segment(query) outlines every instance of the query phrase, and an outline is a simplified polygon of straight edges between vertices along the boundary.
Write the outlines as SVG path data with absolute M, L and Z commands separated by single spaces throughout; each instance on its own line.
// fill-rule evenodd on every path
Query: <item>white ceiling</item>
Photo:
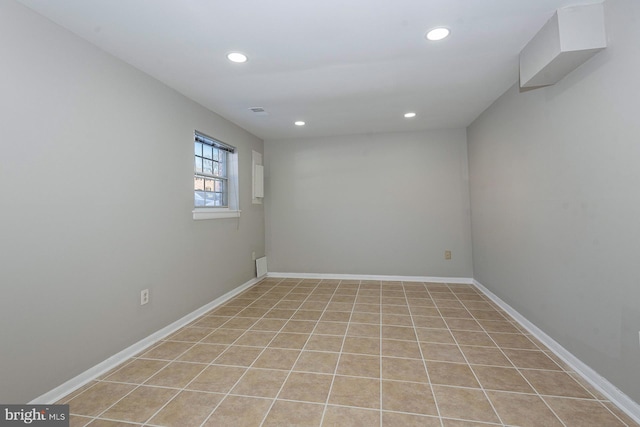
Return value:
M 164 83 L 263 139 L 270 139 L 465 127 L 518 79 L 518 53 L 559 7 L 594 2 L 586 0 L 214 0 L 20 0 L 23 4 Z M 440 42 L 429 42 L 424 37 L 426 31 L 437 26 L 448 26 L 452 32 L 449 38 Z M 246 64 L 231 64 L 224 56 L 230 51 L 242 51 L 250 58 Z M 264 107 L 269 114 L 262 117 L 249 111 L 249 107 Z M 410 120 L 402 117 L 406 111 L 416 111 L 417 117 Z M 294 120 L 305 120 L 305 127 L 293 126 Z

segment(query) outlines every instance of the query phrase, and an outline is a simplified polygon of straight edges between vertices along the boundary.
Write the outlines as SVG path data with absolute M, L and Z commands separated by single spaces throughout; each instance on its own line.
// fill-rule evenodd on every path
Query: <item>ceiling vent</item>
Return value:
M 265 116 L 268 115 L 268 114 L 264 108 L 262 107 L 252 107 L 248 109 L 257 115 Z

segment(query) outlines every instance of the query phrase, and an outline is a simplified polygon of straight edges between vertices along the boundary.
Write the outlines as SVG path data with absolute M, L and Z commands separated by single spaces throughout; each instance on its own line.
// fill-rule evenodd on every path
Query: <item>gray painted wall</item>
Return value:
M 251 204 L 251 150 L 262 152 L 262 141 L 156 81 L 10 0 L 0 4 L 0 195 L 0 403 L 25 403 L 254 277 L 251 252 L 264 253 L 264 207 Z M 197 129 L 239 147 L 240 189 L 241 219 L 192 221 L 193 130 Z M 145 287 L 151 289 L 151 303 L 139 307 L 139 291 Z
M 640 353 L 638 332 L 640 328 L 640 282 L 638 272 L 640 260 L 640 50 L 640 3 L 634 0 L 609 0 L 605 5 L 609 47 L 554 86 L 521 93 L 514 86 L 468 128 L 474 271 L 475 278 L 582 360 L 635 400 L 640 402 Z
M 269 271 L 288 272 L 460 277 L 472 277 L 466 138 L 465 129 L 431 132 L 379 134 L 265 142 L 267 245 Z M 453 252 L 452 260 L 444 261 L 444 252 L 447 248 Z

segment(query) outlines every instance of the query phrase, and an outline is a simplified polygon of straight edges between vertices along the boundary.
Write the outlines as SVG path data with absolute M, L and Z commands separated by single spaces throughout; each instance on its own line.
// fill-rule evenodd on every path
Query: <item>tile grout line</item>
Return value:
M 610 403 L 609 400 L 594 399 L 590 398 L 566 396 L 553 394 L 544 394 L 540 397 L 560 398 L 570 400 L 589 402 Z M 536 392 L 509 391 L 497 389 L 487 389 L 490 391 L 529 396 L 538 396 Z M 435 384 L 452 388 L 472 390 L 478 390 L 478 387 L 441 384 Z M 148 385 L 147 387 L 181 391 L 182 389 L 178 387 L 163 386 L 157 385 Z M 212 394 L 225 394 L 220 392 L 201 390 L 186 389 L 186 391 L 192 391 L 197 393 Z M 390 381 L 411 384 L 427 384 L 424 382 L 396 379 Z M 338 375 L 351 378 L 368 379 L 375 379 L 374 377 L 344 374 Z M 387 358 L 411 361 L 420 361 L 416 358 L 412 358 L 392 356 L 383 356 Z M 301 373 L 306 373 L 324 375 L 329 375 L 331 374 L 313 371 L 294 371 Z M 253 368 L 267 371 L 282 372 L 284 369 L 266 368 Z M 245 394 L 237 393 L 228 393 L 235 396 L 254 397 L 262 397 Z M 113 384 L 139 385 L 135 383 L 108 381 Z M 460 362 L 450 362 L 438 360 L 431 360 L 435 362 L 455 364 L 464 364 Z M 227 365 L 215 364 L 218 366 L 237 368 L 243 367 L 236 365 Z M 509 369 L 515 369 L 506 367 L 493 365 L 476 365 L 480 366 L 495 367 Z M 357 353 L 342 353 L 349 355 L 370 356 L 372 355 Z M 92 417 L 91 415 L 77 414 L 72 415 L 84 417 Z M 310 352 L 322 352 L 313 350 L 304 350 Z M 277 348 L 275 349 L 294 350 L 285 348 Z M 344 407 L 350 405 L 340 405 Z M 551 372 L 559 372 L 557 371 L 548 371 Z
M 516 370 L 524 380 L 531 388 L 535 394 L 544 404 L 551 412 L 562 425 L 566 427 L 564 420 L 558 415 L 539 392 L 527 378 L 522 374 L 521 370 L 511 359 L 504 351 L 504 350 L 495 340 L 489 333 L 486 329 L 485 326 L 478 322 L 483 331 L 488 335 L 491 340 L 506 359 L 510 363 L 513 365 Z M 562 373 L 567 373 L 564 368 L 559 365 L 552 359 L 551 359 L 561 370 Z M 537 342 L 531 341 L 536 347 L 540 351 L 544 351 L 540 347 Z M 594 396 L 585 389 L 593 398 Z M 510 315 L 509 317 L 504 317 L 508 320 L 510 319 Z M 460 301 L 464 306 L 464 303 L 461 299 Z M 521 334 L 526 336 L 525 332 Z M 552 372 L 558 372 L 556 371 L 549 371 Z M 512 320 L 517 323 L 514 319 Z M 470 313 L 472 316 L 474 315 Z
M 139 384 L 132 383 L 131 385 L 137 385 L 133 389 L 114 402 L 113 404 L 109 406 L 101 412 L 94 416 L 94 420 L 99 419 L 103 419 L 101 416 L 139 388 L 143 386 L 144 382 Z M 100 380 L 96 380 L 99 382 L 108 382 L 107 378 L 115 374 L 123 369 L 138 358 L 134 355 L 130 360 L 130 362 L 125 364 L 114 371 L 107 376 Z M 174 399 L 185 388 L 181 388 L 183 389 L 177 391 L 175 395 L 170 399 L 155 413 L 145 420 L 147 421 L 151 420 L 154 416 Z M 215 328 L 208 334 L 203 337 L 198 341 L 193 344 L 190 348 L 194 347 L 196 344 L 201 343 L 203 339 L 219 329 L 225 324 L 223 324 Z M 165 366 L 148 377 L 145 382 L 162 370 L 172 362 L 168 362 Z M 170 337 L 176 335 L 180 331 L 194 323 L 192 322 L 174 333 L 169 336 Z M 210 364 L 206 365 L 202 371 L 195 376 L 194 379 L 198 377 Z M 204 313 L 201 317 L 204 317 L 208 314 Z M 194 380 L 192 379 L 187 385 L 191 383 Z M 160 341 L 166 341 L 161 339 Z M 152 350 L 150 349 L 144 352 Z M 210 310 L 212 311 L 216 309 Z
M 326 313 L 330 303 L 338 288 L 339 288 L 340 283 L 339 281 L 321 314 L 319 319 L 315 321 L 315 325 L 301 349 L 295 361 L 294 361 L 277 393 L 276 393 L 270 406 L 267 410 L 260 424 L 261 427 L 266 420 L 270 412 L 277 401 L 279 396 L 288 380 L 303 352 L 310 339 L 317 327 L 322 318 L 322 316 Z M 320 287 L 323 281 L 319 281 L 314 288 L 314 291 Z M 312 291 L 305 300 L 312 295 Z
M 221 353 L 217 355 L 214 359 L 204 366 L 205 367 L 178 391 L 178 392 L 153 414 L 146 420 L 146 423 L 150 421 L 175 399 L 178 395 L 185 391 L 190 384 L 197 378 L 221 356 L 232 346 L 234 342 L 241 338 L 246 332 L 250 330 L 248 326 L 247 329 L 231 343 L 227 344 L 227 348 Z M 195 347 L 195 345 L 203 343 L 204 339 L 213 333 L 223 328 L 224 325 L 237 316 L 242 310 L 220 325 L 193 345 L 191 348 Z M 259 282 L 254 285 L 237 296 L 239 297 L 251 289 L 259 285 L 262 282 Z M 214 407 L 213 411 L 215 411 L 220 404 L 224 399 L 224 396 Z M 251 326 L 263 318 L 268 312 L 268 311 L 261 317 L 257 319 Z M 277 287 L 284 279 L 275 284 L 272 288 Z M 227 304 L 236 298 L 233 298 L 224 304 Z M 205 313 L 202 317 L 206 317 L 208 313 Z M 264 296 L 264 293 L 262 296 L 256 299 L 257 300 Z M 215 313 L 215 309 L 210 310 Z M 249 306 L 243 308 L 243 310 L 248 307 Z M 207 417 L 204 422 L 209 418 Z M 189 328 L 189 325 L 185 326 Z M 185 353 L 184 351 L 181 356 Z
M 489 403 L 491 407 L 498 419 L 501 424 L 505 424 L 502 419 L 502 418 L 496 409 L 494 405 L 476 374 L 473 370 L 466 356 L 460 347 L 460 345 L 441 312 L 437 304 L 434 299 L 434 303 L 438 312 L 442 318 L 449 333 L 450 334 L 463 357 L 467 365 L 471 371 L 482 392 Z M 446 286 L 450 293 L 455 296 L 458 301 L 460 301 L 456 294 L 452 290 L 447 282 Z M 473 314 L 465 308 L 465 309 L 474 320 Z M 427 290 L 430 295 L 432 291 Z
M 227 348 L 223 352 L 216 356 L 213 360 L 206 364 L 200 372 L 196 375 L 186 384 L 182 388 L 178 389 L 177 393 L 163 405 L 153 414 L 148 418 L 146 419 L 145 423 L 150 421 L 175 399 L 178 395 L 187 390 L 187 387 L 209 367 L 214 363 L 216 359 L 223 355 L 233 343 L 242 337 L 250 329 L 248 328 L 231 343 L 225 344 Z M 204 343 L 202 341 L 218 330 L 223 329 L 224 325 L 237 316 L 242 310 L 241 310 L 233 316 L 229 316 L 230 318 L 215 328 L 209 333 L 193 344 L 190 348 L 196 347 L 195 345 Z M 239 297 L 252 288 L 260 284 L 256 282 L 256 284 L 239 295 L 237 296 Z M 224 398 L 222 398 L 219 403 L 215 405 L 214 410 L 217 408 Z M 184 328 L 189 327 L 194 324 L 195 320 Z M 266 313 L 264 315 L 254 322 L 254 324 L 263 318 Z M 234 300 L 232 299 L 224 303 L 227 304 Z M 178 334 L 181 331 L 177 331 L 171 336 Z M 277 286 L 281 281 L 275 284 L 272 288 Z M 208 313 L 205 313 L 202 317 L 206 317 Z M 160 371 L 167 367 L 165 365 Z M 215 312 L 215 309 L 212 309 L 211 311 Z M 260 299 L 263 295 L 255 300 Z M 187 352 L 184 352 L 180 355 L 182 355 Z M 236 329 L 234 328 L 227 328 L 230 329 Z
M 422 361 L 423 366 L 427 376 L 427 380 L 434 400 L 434 404 L 436 408 L 437 415 L 440 422 L 441 427 L 444 427 L 444 422 L 440 410 L 437 399 L 430 376 L 427 366 L 423 351 L 417 333 L 415 322 L 409 301 L 404 286 L 404 282 L 402 282 L 402 286 L 405 299 L 413 327 L 413 331 L 416 336 L 416 340 Z M 428 287 L 423 283 L 425 291 L 429 294 Z M 433 301 L 435 308 L 435 301 L 430 297 L 431 301 Z
M 340 351 L 338 354 L 338 358 L 336 361 L 336 366 L 333 375 L 331 379 L 331 385 L 329 389 L 320 420 L 320 424 L 322 424 L 331 394 L 331 389 L 333 385 L 333 381 L 335 378 L 338 367 L 340 363 L 340 358 L 342 355 L 342 348 L 347 335 L 347 331 L 351 322 L 351 316 L 353 315 L 353 311 L 355 307 L 355 302 L 358 296 L 358 291 L 356 288 L 356 294 L 354 298 L 353 302 L 351 306 L 351 311 L 349 315 L 349 321 L 345 323 L 347 323 L 347 328 L 344 332 L 344 336 L 342 340 L 342 344 L 340 347 Z M 302 349 L 307 345 L 311 336 L 317 327 L 320 320 L 329 307 L 331 301 L 342 284 L 342 281 L 338 281 L 329 301 L 327 304 L 320 317 L 316 322 L 316 326 L 314 326 L 313 330 L 309 336 Z M 303 349 L 298 356 L 293 364 L 289 373 L 282 384 L 276 395 L 276 399 L 280 394 L 291 373 L 295 367 L 302 354 Z M 265 421 L 268 414 L 268 410 L 265 416 Z M 319 286 L 323 283 L 321 282 L 317 285 Z
M 156 412 L 146 419 L 146 421 L 150 421 L 154 417 L 172 401 L 183 391 L 185 391 L 190 384 L 199 376 L 200 376 L 205 369 L 210 366 L 214 365 L 215 360 L 224 354 L 228 349 L 230 347 L 238 340 L 247 332 L 249 331 L 249 327 L 245 331 L 232 342 L 228 344 L 224 344 L 228 347 L 213 360 L 204 366 L 202 370 L 196 375 L 195 375 L 193 379 L 187 383 L 184 387 L 180 388 L 164 387 L 160 386 L 146 385 L 149 387 L 164 388 L 166 389 L 177 390 L 176 394 L 170 399 L 161 407 Z M 100 417 L 114 406 L 118 404 L 122 400 L 128 396 L 139 388 L 145 386 L 145 382 L 162 371 L 173 361 L 168 361 L 163 359 L 159 359 L 167 364 L 153 374 L 148 377 L 144 382 L 139 384 L 135 383 L 124 383 L 127 384 L 133 385 L 135 386 L 130 392 L 125 394 L 111 405 L 97 415 L 93 417 L 93 420 L 98 419 L 105 419 Z M 199 341 L 195 342 L 186 350 L 174 359 L 172 360 L 174 361 L 192 348 L 197 344 L 202 343 L 202 341 L 213 333 L 223 328 L 223 326 L 239 314 L 242 310 L 233 315 L 228 317 L 230 318 L 220 325 L 215 328 L 209 333 L 201 338 Z M 264 318 L 269 311 L 273 310 L 277 304 L 283 301 L 285 297 L 292 293 L 297 286 L 294 286 L 285 294 L 281 296 L 277 303 L 275 303 L 271 309 L 270 309 L 253 323 L 253 325 Z M 231 391 L 244 376 L 246 374 L 246 370 L 245 372 L 236 382 L 229 390 L 221 400 L 214 408 L 211 414 L 207 417 L 203 423 L 204 424 L 211 415 L 228 395 L 231 394 Z M 262 353 L 267 349 L 269 344 L 274 340 L 278 333 L 280 333 L 284 327 L 285 327 L 289 320 L 291 320 L 293 316 L 296 312 L 300 310 L 299 306 L 288 320 L 285 323 L 276 333 L 269 343 L 263 348 L 263 351 L 255 359 L 259 358 Z M 283 279 L 270 287 L 269 291 L 264 293 L 259 297 L 255 299 L 258 300 L 268 294 L 272 290 L 277 287 L 285 281 Z M 128 365 L 133 362 L 133 360 L 138 358 L 134 356 L 131 361 L 127 363 L 110 374 L 108 375 L 110 376 L 116 373 Z M 311 295 L 312 295 L 313 291 L 311 291 L 303 301 L 300 306 L 306 302 Z M 340 283 L 339 282 L 331 296 L 332 298 L 336 293 L 336 292 L 339 287 Z M 322 312 L 324 314 L 327 310 L 330 300 L 327 303 L 327 305 Z M 193 322 L 181 329 L 192 326 L 196 321 L 195 319 Z M 317 289 L 321 282 L 320 282 L 314 286 L 313 290 Z M 239 297 L 251 289 L 251 287 L 241 294 L 236 297 Z M 320 319 L 318 319 L 314 328 L 314 331 L 317 326 L 318 322 L 320 322 Z M 104 380 L 100 380 L 97 382 L 111 382 L 109 381 L 103 381 L 107 379 L 105 377 Z M 346 338 L 346 330 L 343 339 L 343 345 Z M 355 300 L 351 312 L 352 314 L 355 306 L 355 305 Z M 180 332 L 181 331 L 176 331 L 172 336 Z M 302 280 L 298 282 L 297 281 L 298 285 L 303 282 Z M 209 315 L 205 313 L 201 318 Z M 145 353 L 152 350 L 153 349 L 148 349 Z M 250 366 L 246 368 L 248 372 Z M 165 342 L 169 340 L 160 340 Z M 300 356 L 299 354 L 296 363 Z M 85 392 L 85 390 L 81 393 L 79 395 Z M 293 367 L 289 372 L 290 374 Z M 309 336 L 310 337 L 312 333 L 310 333 Z M 336 371 L 337 369 L 337 363 L 336 365 Z M 116 381 L 111 383 L 117 383 Z M 221 394 L 220 392 L 215 394 Z M 254 285 L 252 288 L 256 287 Z M 215 309 L 213 310 L 215 314 Z M 351 323 L 349 322 L 347 326 Z M 93 387 L 92 385 L 89 389 Z M 327 396 L 328 401 L 329 396 Z M 339 353 L 342 354 L 342 351 Z M 357 299 L 357 292 L 356 297 Z M 305 344 L 306 347 L 306 341 Z M 236 365 L 230 365 L 235 366 Z M 257 285 L 260 283 L 256 284 Z M 231 328 L 234 329 L 236 328 Z M 308 338 L 307 341 L 308 343 Z M 286 383 L 286 378 L 285 381 Z M 284 382 L 283 385 L 284 387 Z M 267 413 L 268 415 L 268 410 Z M 82 414 L 77 414 L 80 415 Z
M 342 353 L 348 332 L 351 326 L 351 319 L 353 315 L 357 301 L 358 296 L 360 292 L 361 283 L 362 281 L 358 280 L 355 297 L 353 304 L 347 324 L 347 328 L 344 333 L 338 357 L 327 396 L 325 401 L 324 408 L 320 421 L 320 425 L 322 425 L 327 411 L 333 387 L 342 356 Z M 339 287 L 343 281 L 340 281 L 338 285 Z
M 383 338 L 382 340 L 383 332 L 383 323 L 384 325 L 383 316 L 383 293 L 382 284 L 381 282 L 379 297 L 379 317 L 380 315 L 379 324 L 379 363 L 380 361 L 379 374 L 380 382 L 379 386 L 380 400 L 379 407 L 380 427 L 383 427 L 383 367 Z
M 187 387 L 209 367 L 210 367 L 215 360 L 227 351 L 232 344 L 232 343 L 227 345 L 227 348 L 223 352 L 219 354 L 211 361 L 205 365 L 201 371 L 197 374 L 181 388 L 177 392 L 177 393 L 156 411 L 156 412 L 146 419 L 145 423 L 149 422 L 165 408 L 179 395 L 187 389 Z M 202 344 L 203 340 L 215 332 L 223 328 L 224 325 L 237 316 L 238 313 L 242 311 L 241 309 L 239 312 L 232 316 L 227 320 L 215 328 L 209 333 L 193 344 L 190 349 L 194 347 L 198 344 Z M 199 318 L 184 327 L 191 327 L 196 321 L 203 320 L 200 318 L 207 317 L 207 312 Z M 239 297 L 252 288 L 258 285 L 260 282 L 254 285 L 237 296 Z M 215 405 L 214 410 L 218 407 L 223 398 Z M 245 333 L 250 329 L 246 328 L 248 329 L 235 340 L 237 340 Z M 235 299 L 234 298 L 224 303 L 227 304 Z M 218 307 L 217 307 L 209 311 L 214 312 Z M 176 331 L 172 336 L 177 334 L 181 331 Z M 184 352 L 179 356 L 184 355 L 188 350 Z M 255 324 L 259 319 L 254 322 Z M 274 287 L 278 285 L 276 284 Z
M 279 329 L 268 343 L 264 345 L 263 349 L 249 366 L 245 367 L 245 371 L 228 390 L 220 401 L 203 421 L 200 426 L 200 427 L 204 426 L 218 408 L 227 398 L 231 393 L 231 392 L 239 383 L 244 377 L 251 367 L 269 347 L 269 346 L 277 336 L 284 328 L 288 322 L 304 303 L 311 296 L 312 292 L 309 292 L 306 298 L 301 302 L 299 307 L 294 312 Z M 296 282 L 296 285 L 291 287 L 291 289 L 279 298 L 277 303 L 276 303 L 261 317 L 252 326 L 256 324 L 259 320 L 263 320 L 268 313 L 272 310 L 274 310 L 276 305 L 284 300 L 285 297 L 292 293 L 294 289 L 296 289 L 300 283 L 304 283 L 302 278 Z M 285 279 L 283 279 L 275 285 L 268 291 L 263 296 L 281 284 L 285 283 Z M 251 329 L 247 328 L 248 329 L 229 345 L 230 346 L 239 339 L 247 332 Z M 270 398 L 251 396 L 253 398 L 257 398 L 270 399 Z M 211 365 L 218 359 L 217 358 L 209 364 Z M 313 289 L 317 289 L 317 284 Z M 224 352 L 218 356 L 218 357 L 222 356 Z M 272 406 L 275 400 L 273 398 Z
M 480 322 L 478 322 L 474 315 L 466 307 L 463 301 L 454 293 L 457 300 L 462 304 L 472 317 L 480 326 L 482 330 L 496 346 L 499 351 L 516 370 L 518 373 L 531 388 L 535 393 L 561 424 L 566 427 L 564 422 L 555 412 L 541 396 L 538 391 L 520 371 L 518 368 L 503 350 L 502 346 L 499 345 Z M 469 366 L 480 385 L 484 389 L 484 388 L 477 377 L 475 372 L 470 363 Z M 498 413 L 485 390 L 485 395 L 490 402 L 496 413 Z M 459 346 L 459 349 L 468 363 L 466 356 Z M 531 342 L 538 348 L 540 347 L 533 341 Z M 502 420 L 499 414 L 498 415 L 499 419 Z M 509 320 L 506 316 L 505 319 Z
M 154 387 L 161 388 L 177 389 L 176 394 L 172 397 L 154 413 L 141 424 L 145 425 L 151 420 L 167 406 L 177 398 L 181 393 L 185 391 L 186 386 L 191 383 L 192 380 L 200 375 L 208 366 L 206 363 L 203 367 L 184 387 L 180 388 L 165 387 L 154 385 L 146 385 Z M 173 359 L 169 361 L 166 365 L 154 374 L 147 379 L 144 383 L 140 384 L 142 387 L 148 381 L 164 370 L 174 362 L 178 362 L 177 359 L 185 354 L 197 345 L 202 339 L 211 334 L 208 334 L 199 341 L 192 344 L 189 348 L 178 355 Z M 159 346 L 159 345 L 148 350 L 150 351 Z M 153 359 L 142 359 L 145 360 L 155 360 Z M 184 326 L 189 328 L 189 325 Z M 159 360 L 166 361 L 161 359 Z M 205 315 L 200 317 L 204 317 Z

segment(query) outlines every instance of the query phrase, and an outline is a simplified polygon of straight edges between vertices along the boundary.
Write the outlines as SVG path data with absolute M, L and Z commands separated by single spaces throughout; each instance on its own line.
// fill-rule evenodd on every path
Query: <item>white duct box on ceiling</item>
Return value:
M 553 85 L 598 52 L 606 47 L 606 37 L 604 21 L 604 9 L 602 4 L 592 4 L 583 6 L 570 7 L 559 9 L 526 46 L 520 54 L 520 87 L 526 88 Z

